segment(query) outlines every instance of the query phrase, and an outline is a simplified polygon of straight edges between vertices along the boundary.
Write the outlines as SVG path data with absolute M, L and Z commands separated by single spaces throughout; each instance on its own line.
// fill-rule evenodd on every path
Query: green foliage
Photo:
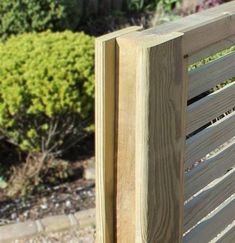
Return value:
M 178 7 L 181 2 L 181 0 L 160 0 L 159 3 L 161 5 L 165 12 L 170 13 L 171 13 L 171 12 L 174 8 Z
M 160 0 L 128 0 L 127 3 L 127 10 L 130 12 L 141 12 L 147 10 L 154 10 L 156 7 L 159 1 Z
M 201 66 L 210 62 L 211 61 L 215 60 L 223 56 L 231 53 L 235 51 L 235 46 L 233 46 L 229 48 L 215 54 L 199 61 L 189 66 L 189 70 L 191 70 Z
M 25 34 L 10 38 L 5 42 L 0 44 L 0 54 L 1 58 L 0 69 L 0 135 L 4 136 L 12 143 L 18 145 L 22 150 L 30 152 L 44 152 L 58 154 L 70 147 L 80 138 L 84 135 L 84 129 L 89 125 L 87 120 L 93 113 L 94 83 L 94 39 L 82 33 L 74 33 L 67 31 L 62 33 L 53 33 L 49 32 Z
M 143 10 L 144 6 L 144 0 L 132 0 L 128 2 L 128 7 L 127 7 L 129 11 L 134 12 L 138 12 Z
M 61 31 L 67 29 L 74 30 L 78 25 L 81 15 L 81 8 L 82 1 L 78 0 L 13 0 L 4 0 L 0 2 L 0 37 L 5 38 L 10 35 L 19 33 L 36 31 L 39 32 L 49 29 L 57 31 Z
M 7 184 L 4 178 L 0 176 L 0 189 L 5 189 L 7 186 Z

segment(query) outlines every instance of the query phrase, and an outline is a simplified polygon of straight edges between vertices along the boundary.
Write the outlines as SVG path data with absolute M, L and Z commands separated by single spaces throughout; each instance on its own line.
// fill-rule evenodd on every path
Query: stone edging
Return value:
M 74 214 L 66 215 L 50 216 L 45 218 L 34 221 L 30 221 L 22 222 L 1 226 L 0 227 L 0 242 L 3 243 L 10 242 L 17 239 L 27 238 L 39 234 L 44 233 L 61 231 L 77 226 L 80 228 L 84 228 L 88 226 L 95 226 L 95 209 L 89 209 L 78 212 Z

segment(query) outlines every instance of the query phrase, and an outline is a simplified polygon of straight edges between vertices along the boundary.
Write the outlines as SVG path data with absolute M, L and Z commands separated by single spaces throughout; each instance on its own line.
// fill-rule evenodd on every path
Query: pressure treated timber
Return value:
M 187 200 L 196 193 L 202 189 L 214 180 L 224 175 L 228 169 L 229 169 L 233 166 L 235 166 L 235 139 L 233 142 L 224 147 L 222 151 L 219 152 L 211 158 L 204 161 L 190 171 L 185 174 L 185 190 L 184 194 L 185 200 Z
M 136 93 L 136 78 L 139 76 L 136 72 L 138 58 L 137 53 L 139 46 L 159 45 L 172 40 L 172 39 L 183 35 L 179 33 L 174 33 L 171 35 L 165 35 L 158 38 L 150 37 L 139 39 L 134 37 L 138 36 L 138 33 L 131 33 L 116 39 L 117 41 L 119 50 L 118 65 L 119 67 L 117 77 L 118 75 L 118 103 L 117 110 L 118 118 L 117 155 L 116 181 L 117 183 L 116 192 L 116 228 L 117 232 L 116 236 L 117 242 L 135 242 L 137 236 L 139 220 L 135 217 L 138 210 L 134 207 L 138 205 L 138 199 L 136 202 L 136 194 L 135 181 L 136 179 L 135 174 L 136 160 L 138 157 L 135 147 L 138 142 L 135 137 L 136 133 L 135 121 L 139 120 L 140 116 L 136 117 L 135 111 L 138 106 L 135 102 L 136 101 L 135 97 L 139 97 Z M 177 60 L 183 59 L 183 55 L 177 57 Z M 187 69 L 187 65 L 184 65 L 185 76 Z M 177 220 L 180 220 L 179 216 L 180 210 L 177 214 Z M 178 199 L 176 199 L 174 204 L 178 204 Z M 172 237 L 180 236 L 175 233 Z M 178 99 L 183 99 L 182 94 Z M 168 221 L 174 221 L 174 217 Z M 174 229 L 176 233 L 179 226 L 177 226 L 177 229 Z M 181 76 L 179 76 L 179 80 L 182 81 Z M 180 61 L 176 64 L 180 66 Z M 185 118 L 181 117 L 185 122 Z M 169 231 L 173 230 L 171 227 Z M 183 205 L 183 200 L 181 205 Z
M 116 44 L 116 38 L 121 35 L 140 29 L 140 27 L 132 27 L 109 34 L 96 39 L 96 191 L 96 204 L 97 208 L 96 213 L 97 216 L 96 233 L 97 242 L 102 243 L 112 243 L 114 239 L 113 237 L 114 217 L 113 213 L 114 211 L 114 204 L 113 200 L 114 194 L 114 153 L 115 105 L 115 86 Z
M 233 222 L 234 226 L 220 239 L 216 242 L 218 243 L 231 243 L 235 242 L 235 222 Z
M 165 26 L 141 32 L 136 32 L 119 37 L 115 45 L 114 61 L 116 66 L 113 84 L 115 95 L 110 95 L 112 101 L 108 106 L 114 114 L 110 125 L 111 129 L 106 130 L 104 124 L 108 121 L 103 118 L 97 122 L 96 129 L 103 129 L 100 141 L 100 160 L 103 167 L 96 172 L 104 177 L 96 184 L 101 184 L 101 192 L 98 197 L 98 211 L 102 212 L 101 227 L 111 228 L 113 237 L 110 242 L 136 242 L 141 243 L 164 242 L 181 242 L 182 237 L 184 174 L 184 157 L 186 153 L 186 165 L 190 166 L 196 161 L 235 135 L 234 114 L 228 116 L 187 140 L 186 152 L 184 148 L 186 127 L 187 72 L 188 59 L 192 60 L 208 54 L 212 50 L 212 46 L 220 49 L 223 44 L 231 45 L 222 41 L 231 40 L 235 34 L 235 1 L 213 9 L 188 17 Z M 187 227 L 191 227 L 194 223 L 202 218 L 226 199 L 234 192 L 234 177 L 230 178 L 231 170 L 220 182 L 187 202 L 185 206 Z M 107 134 L 113 135 L 111 142 L 111 168 L 112 180 L 106 189 L 107 181 L 104 174 L 111 170 L 104 162 L 106 150 L 110 145 L 104 144 Z M 107 217 L 107 206 L 113 204 L 111 212 L 113 223 L 105 225 Z M 102 107 L 96 110 L 97 117 L 109 117 Z M 106 198 L 108 190 L 113 193 L 111 203 Z M 99 89 L 98 93 L 102 95 L 103 89 Z M 102 234 L 104 239 L 106 233 L 104 229 Z M 195 215 L 192 220 L 189 212 Z M 99 205 L 103 199 L 103 207 Z M 101 103 L 105 100 L 100 98 Z
M 200 51 L 206 47 L 216 43 L 229 37 L 235 35 L 235 0 L 217 7 L 213 8 L 209 10 L 203 11 L 200 13 L 194 14 L 184 18 L 182 18 L 171 23 L 169 23 L 146 30 L 139 33 L 140 37 L 138 38 L 142 38 L 143 36 L 154 35 L 156 36 L 166 34 L 172 32 L 180 32 L 184 33 L 184 55 L 190 56 Z
M 209 214 L 209 213 L 215 209 L 222 203 L 231 196 L 235 193 L 235 186 L 234 188 L 235 180 L 235 169 L 234 169 L 227 173 L 227 174 L 225 178 L 214 186 L 209 188 L 208 189 L 204 191 L 196 197 L 195 197 L 187 203 L 186 204 L 184 208 L 184 232 L 186 232 L 191 228 L 199 221 Z
M 223 88 L 215 92 L 188 106 L 187 111 L 187 134 L 189 134 L 216 118 L 235 107 L 235 81 L 231 84 L 227 85 Z
M 190 138 L 186 140 L 186 158 L 185 167 L 187 168 L 192 166 L 194 162 L 198 161 L 199 160 L 212 151 L 230 139 L 235 136 L 235 112 L 232 112 L 232 113 L 223 118 Z
M 172 33 L 167 41 L 158 44 L 157 40 L 144 43 L 140 46 L 138 54 L 137 82 L 136 119 L 136 228 L 136 242 L 163 243 L 182 242 L 183 202 L 183 187 L 184 155 L 185 131 L 185 117 L 187 94 L 187 64 L 182 55 L 182 35 L 178 33 Z
M 131 42 L 123 36 L 117 39 L 118 51 L 118 55 L 117 60 L 118 64 L 117 81 L 118 79 L 117 88 L 118 93 L 116 110 L 117 116 L 117 141 L 116 164 L 116 237 L 116 242 L 135 242 L 135 164 L 135 129 L 136 85 L 136 67 L 137 51 L 135 42 Z
M 197 62 L 203 59 L 213 55 L 217 53 L 233 46 L 235 46 L 235 36 L 231 36 L 229 37 L 206 47 L 195 53 L 190 56 L 189 56 L 188 60 L 189 64 L 192 64 Z
M 185 34 L 184 43 L 184 53 L 189 56 L 198 51 L 204 48 L 204 47 L 221 40 L 225 38 L 235 34 L 235 28 L 234 24 L 235 20 L 235 13 L 232 14 L 231 12 L 226 12 L 221 14 L 221 16 L 217 17 L 216 17 L 212 20 L 210 20 L 206 23 L 204 23 L 195 28 L 194 27 L 190 28 L 191 27 L 187 28 L 182 32 Z
M 235 209 L 235 197 L 233 197 L 224 207 L 215 214 L 210 217 L 208 217 L 208 219 L 204 221 L 199 224 L 185 236 L 183 242 L 186 243 L 211 242 L 209 241 L 213 240 L 217 235 L 220 232 L 235 220 L 235 213 L 234 215 Z M 231 243 L 234 241 L 228 241 Z
M 190 99 L 208 90 L 225 81 L 230 78 L 235 77 L 235 52 L 230 53 L 224 56 L 199 67 L 189 72 L 189 90 L 188 99 Z

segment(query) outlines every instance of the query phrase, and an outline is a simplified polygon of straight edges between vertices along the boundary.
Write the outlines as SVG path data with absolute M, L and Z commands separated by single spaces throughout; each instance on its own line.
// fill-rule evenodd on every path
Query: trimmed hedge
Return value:
M 92 116 L 93 112 L 94 86 L 94 39 L 82 33 L 74 33 L 67 31 L 62 33 L 52 33 L 50 32 L 25 34 L 10 38 L 5 42 L 0 44 L 0 54 L 1 58 L 0 67 L 0 135 L 4 135 L 11 142 L 18 145 L 22 150 L 32 152 L 40 152 L 57 153 L 61 152 L 76 142 L 78 138 L 82 136 L 85 128 L 89 125 L 87 119 Z
M 75 30 L 81 18 L 82 4 L 82 0 L 4 0 L 0 2 L 0 37 L 4 39 L 5 38 L 13 34 L 17 34 L 27 32 L 34 32 L 32 31 L 41 32 L 49 29 L 56 31 L 62 31 L 68 29 Z

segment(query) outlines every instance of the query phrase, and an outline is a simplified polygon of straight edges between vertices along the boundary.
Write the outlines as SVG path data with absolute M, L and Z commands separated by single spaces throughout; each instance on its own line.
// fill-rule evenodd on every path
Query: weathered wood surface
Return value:
M 210 242 L 212 240 L 223 230 L 230 224 L 235 220 L 235 197 L 233 197 L 224 207 L 206 220 L 204 221 L 199 224 L 185 236 L 183 242 L 187 243 Z M 235 241 L 228 241 L 226 242 L 232 243 Z
M 229 115 L 223 118 L 217 122 L 211 125 L 205 129 L 190 138 L 186 140 L 186 158 L 185 167 L 187 168 L 192 166 L 194 162 L 195 162 L 199 160 L 212 151 L 230 139 L 235 136 L 235 112 L 234 112 Z
M 216 118 L 220 116 L 226 112 L 233 109 L 235 106 L 235 81 L 234 83 L 227 85 L 223 88 L 215 92 L 188 106 L 187 111 L 187 134 L 189 134 Z M 234 66 L 235 68 L 235 63 Z
M 229 169 L 233 166 L 235 166 L 235 141 L 233 141 L 233 142 L 224 147 L 222 151 L 218 153 L 210 159 L 206 160 L 201 163 L 195 168 L 185 174 L 185 190 L 184 194 L 185 200 L 187 200 L 196 193 L 202 189 L 214 180 L 224 175 L 228 169 Z
M 136 199 L 136 242 L 161 243 L 178 243 L 182 241 L 183 204 L 183 185 L 185 130 L 185 117 L 187 94 L 187 81 L 186 74 L 188 69 L 182 54 L 182 35 L 178 33 L 172 33 L 164 43 L 159 43 L 157 39 L 141 44 L 139 48 L 138 57 L 137 79 L 136 122 Z
M 116 64 L 116 38 L 119 36 L 138 29 L 140 27 L 132 27 L 123 30 L 108 34 L 96 39 L 96 187 L 97 191 L 96 195 L 97 219 L 96 237 L 98 242 L 110 243 L 113 242 L 114 214 L 114 152 L 115 118 L 115 84 L 116 76 L 115 78 L 116 70 L 115 72 Z
M 184 47 L 184 51 L 185 55 L 189 55 L 189 56 L 198 51 L 199 51 L 204 48 L 204 47 L 217 42 L 230 36 L 235 34 L 235 13 L 234 9 L 228 11 L 230 12 L 219 13 L 218 17 L 215 13 L 213 20 L 209 20 L 195 28 L 196 27 L 187 28 L 183 31 L 185 35 L 184 42 L 185 43 Z M 234 2 L 232 6 L 235 6 Z M 208 17 L 206 16 L 202 16 L 206 18 Z
M 97 42 L 97 55 L 101 61 L 96 75 L 101 85 L 97 87 L 98 101 L 104 106 L 96 108 L 96 131 L 98 135 L 96 139 L 97 159 L 98 163 L 97 170 L 97 220 L 97 242 L 165 242 L 181 242 L 183 229 L 183 201 L 184 155 L 186 155 L 186 168 L 235 135 L 235 117 L 233 113 L 187 140 L 186 152 L 184 148 L 186 128 L 187 74 L 188 57 L 191 61 L 212 53 L 212 48 L 218 50 L 224 45 L 228 47 L 235 34 L 235 1 L 210 10 L 200 13 L 154 29 L 119 37 L 117 41 L 115 35 L 110 34 Z M 223 180 L 194 198 L 185 205 L 185 230 L 189 229 L 198 221 L 234 193 L 234 173 L 229 172 Z M 234 53 L 210 64 L 213 75 L 213 81 L 210 82 L 210 75 L 204 80 L 200 78 L 201 86 L 210 86 L 221 82 L 234 75 Z M 214 100 L 205 102 L 208 111 L 214 105 L 216 98 L 205 98 Z M 217 74 L 217 70 L 223 62 L 228 69 L 223 69 L 222 73 Z M 227 105 L 228 100 L 220 94 L 220 103 Z M 198 72 L 199 76 L 205 78 L 200 67 L 189 75 Z M 199 106 L 200 114 L 206 114 L 206 109 Z M 192 88 L 198 94 L 203 91 Z M 213 171 L 213 166 L 209 166 L 209 170 Z M 210 119 L 207 113 L 206 119 Z
M 169 23 L 146 30 L 140 33 L 141 36 L 156 35 L 160 35 L 165 34 L 176 31 L 184 33 L 184 54 L 190 56 L 200 51 L 206 47 L 216 43 L 229 37 L 235 35 L 235 1 L 230 2 L 222 5 L 196 14 L 191 15 L 187 17 L 177 20 L 173 22 Z
M 235 36 L 231 36 L 227 38 L 217 42 L 214 44 L 207 46 L 199 51 L 195 53 L 190 56 L 189 56 L 188 60 L 189 64 L 192 64 L 205 58 L 213 55 L 221 51 L 231 47 L 235 45 Z
M 188 99 L 190 99 L 208 90 L 225 81 L 230 78 L 234 77 L 235 75 L 235 52 L 230 53 L 224 56 L 199 67 L 189 72 L 189 90 Z
M 234 226 L 220 239 L 216 242 L 218 243 L 231 243 L 235 242 L 235 224 L 233 221 Z
M 207 189 L 187 203 L 186 204 L 184 208 L 184 232 L 186 232 L 192 227 L 199 221 L 206 216 L 217 207 L 227 199 L 235 193 L 235 186 L 234 188 L 235 182 L 235 169 L 234 169 L 229 172 L 228 173 L 225 178 L 214 186 Z
M 136 59 L 137 57 L 135 43 L 129 42 L 124 36 L 117 39 L 119 52 L 118 61 L 118 65 L 119 69 L 117 74 L 118 76 L 118 87 L 117 115 L 118 113 L 117 122 L 117 127 L 118 131 L 117 136 L 117 152 L 116 175 L 116 238 L 117 242 L 135 242 L 135 164 L 135 120 L 136 98 Z

